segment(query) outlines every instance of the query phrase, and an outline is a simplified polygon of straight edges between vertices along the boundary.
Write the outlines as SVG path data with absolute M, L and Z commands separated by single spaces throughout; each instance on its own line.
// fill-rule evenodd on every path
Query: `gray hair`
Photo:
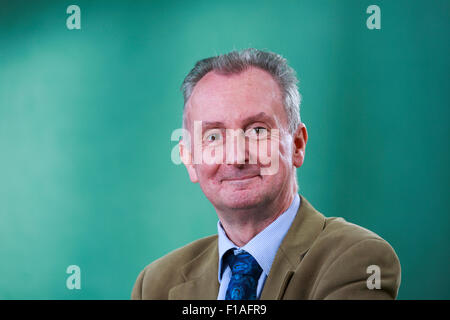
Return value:
M 280 86 L 282 92 L 284 107 L 288 118 L 289 132 L 293 134 L 301 122 L 300 115 L 300 108 L 301 96 L 299 93 L 297 84 L 298 80 L 295 71 L 287 64 L 287 60 L 280 55 L 272 52 L 267 52 L 252 48 L 248 48 L 240 51 L 234 51 L 221 55 L 208 58 L 198 61 L 183 81 L 181 88 L 184 97 L 183 120 L 183 127 L 186 127 L 186 104 L 190 97 L 193 91 L 195 86 L 200 80 L 204 76 L 211 71 L 226 75 L 231 74 L 238 74 L 246 70 L 250 67 L 257 67 L 268 72 Z

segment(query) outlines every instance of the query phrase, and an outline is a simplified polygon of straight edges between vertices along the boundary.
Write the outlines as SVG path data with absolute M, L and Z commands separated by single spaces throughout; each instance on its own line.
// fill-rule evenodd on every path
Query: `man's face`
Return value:
M 194 138 L 194 121 L 201 121 L 201 142 L 203 150 L 208 150 L 221 143 L 228 144 L 226 130 L 231 129 L 236 130 L 241 129 L 245 134 L 245 146 L 239 150 L 237 140 L 232 148 L 223 148 L 223 160 L 213 164 L 201 163 L 186 164 L 192 182 L 200 182 L 201 188 L 206 196 L 217 209 L 249 209 L 270 203 L 294 188 L 295 174 L 293 159 L 293 150 L 295 146 L 292 136 L 288 131 L 288 119 L 284 109 L 281 90 L 270 74 L 258 68 L 250 68 L 240 74 L 223 75 L 213 72 L 206 74 L 196 85 L 186 105 L 187 119 L 187 127 Z M 249 140 L 259 140 L 259 144 L 266 143 L 268 157 L 278 162 L 276 170 L 273 174 L 262 174 L 266 167 L 272 165 L 261 161 L 261 156 L 258 152 L 258 161 L 250 163 L 249 158 L 253 152 Z M 181 144 L 181 152 L 189 152 L 192 156 L 194 147 L 192 142 L 188 150 Z M 277 147 L 273 149 L 273 142 Z M 225 161 L 226 157 L 232 161 Z

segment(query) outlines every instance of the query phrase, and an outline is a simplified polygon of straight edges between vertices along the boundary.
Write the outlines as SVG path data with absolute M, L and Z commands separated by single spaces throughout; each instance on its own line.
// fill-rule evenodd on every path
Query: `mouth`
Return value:
M 256 178 L 260 177 L 260 175 L 259 174 L 255 174 L 253 175 L 249 175 L 240 177 L 236 177 L 226 178 L 221 181 L 223 182 L 244 182 L 249 181 Z

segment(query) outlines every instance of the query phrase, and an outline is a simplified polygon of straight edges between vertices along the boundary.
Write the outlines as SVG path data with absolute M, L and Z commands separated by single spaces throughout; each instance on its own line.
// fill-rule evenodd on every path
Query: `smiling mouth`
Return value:
M 255 175 L 251 175 L 239 177 L 233 178 L 227 178 L 222 180 L 223 183 L 225 181 L 230 182 L 235 182 L 244 181 L 259 177 L 259 175 L 257 174 Z

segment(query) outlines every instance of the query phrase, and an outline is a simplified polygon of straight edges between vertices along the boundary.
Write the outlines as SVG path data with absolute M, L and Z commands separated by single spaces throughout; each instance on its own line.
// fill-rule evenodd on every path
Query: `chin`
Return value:
M 255 190 L 239 190 L 232 192 L 228 193 L 222 196 L 221 202 L 223 206 L 229 209 L 250 209 L 261 205 L 263 201 L 264 197 L 263 197 Z

